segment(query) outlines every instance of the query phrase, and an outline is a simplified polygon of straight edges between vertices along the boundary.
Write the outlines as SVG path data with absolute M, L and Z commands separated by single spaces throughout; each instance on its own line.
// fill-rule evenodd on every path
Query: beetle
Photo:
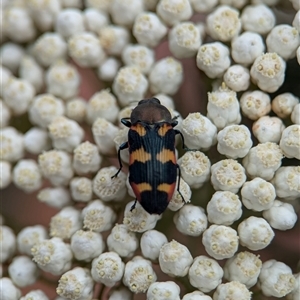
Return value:
M 131 208 L 131 212 L 135 207 L 138 200 L 143 208 L 150 214 L 160 214 L 164 212 L 170 201 L 175 190 L 177 174 L 178 169 L 179 177 L 177 190 L 184 202 L 185 201 L 179 189 L 180 181 L 180 168 L 176 161 L 175 148 L 175 137 L 178 133 L 181 137 L 185 149 L 182 132 L 173 128 L 178 124 L 177 117 L 172 118 L 168 109 L 162 105 L 156 97 L 139 101 L 137 106 L 133 109 L 130 118 L 121 118 L 121 123 L 130 128 L 128 134 L 128 141 L 120 145 L 118 152 L 118 158 L 120 166 L 116 174 L 112 178 L 117 177 L 123 166 L 121 160 L 120 151 L 129 148 L 129 182 L 134 192 L 136 199 Z

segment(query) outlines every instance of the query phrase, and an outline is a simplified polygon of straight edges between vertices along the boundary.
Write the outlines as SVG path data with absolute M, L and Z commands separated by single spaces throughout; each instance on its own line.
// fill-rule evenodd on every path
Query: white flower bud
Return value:
M 126 181 L 126 174 L 121 171 L 117 177 L 111 178 L 116 174 L 118 170 L 116 167 L 113 166 L 109 167 L 101 168 L 96 175 L 93 180 L 93 191 L 101 200 L 106 201 L 119 201 L 123 200 L 126 194 L 126 187 L 125 189 Z
M 115 55 L 120 56 L 124 48 L 128 43 L 129 45 L 129 31 L 124 27 L 112 25 L 108 25 L 100 29 L 99 36 L 100 44 L 107 54 L 111 55 Z
M 102 64 L 98 66 L 97 73 L 99 78 L 104 81 L 112 82 L 117 75 L 118 71 L 121 66 L 121 63 L 117 58 L 113 57 L 107 57 L 102 63 Z
M 218 90 L 208 93 L 207 116 L 216 126 L 219 129 L 223 129 L 225 126 L 233 124 L 239 124 L 241 120 L 240 108 L 236 93 L 228 88 L 225 83 L 222 83 Z
M 10 184 L 12 180 L 11 168 L 11 164 L 9 162 L 5 161 L 0 161 L 0 171 L 1 169 L 0 176 L 0 190 L 5 188 L 10 185 Z
M 99 10 L 100 11 L 108 12 L 111 4 L 111 0 L 84 0 L 84 3 L 86 7 L 91 7 Z
M 8 78 L 12 75 L 11 72 L 15 74 L 17 74 L 20 64 L 24 55 L 25 49 L 21 46 L 15 43 L 11 42 L 8 42 L 1 45 L 0 54 L 1 66 L 3 70 L 5 71 L 1 72 L 1 77 L 3 76 L 6 78 L 1 78 L 2 81 L 3 79 L 3 83 L 7 82 Z M 1 24 L 3 27 L 3 23 L 6 20 L 2 20 L 2 24 Z M 3 84 L 3 85 L 2 89 L 5 85 L 6 84 Z M 3 35 L 3 31 L 2 29 L 2 33 Z
M 267 6 L 263 4 L 258 4 L 256 5 L 249 5 L 244 8 L 242 13 L 241 16 L 242 25 L 245 31 L 249 31 L 261 34 L 262 35 L 266 34 L 275 26 L 276 20 L 275 15 L 271 9 Z
M 63 185 L 67 185 L 73 176 L 73 171 L 71 163 L 71 158 L 69 154 L 63 151 L 55 150 L 51 150 L 38 155 L 38 162 L 43 176 L 51 182 L 51 184 L 56 186 Z
M 151 12 L 141 12 L 136 18 L 134 23 L 132 32 L 134 37 L 136 38 L 138 43 L 150 47 L 154 47 L 158 45 L 161 40 L 167 33 L 167 28 L 162 22 L 156 14 Z
M 58 14 L 56 18 L 55 27 L 55 31 L 67 40 L 70 37 L 74 34 L 83 32 L 85 28 L 84 27 L 84 19 L 82 13 L 79 9 L 73 8 L 68 8 L 61 10 Z
M 259 286 L 262 292 L 266 296 L 272 296 L 278 298 L 283 297 L 288 294 L 294 289 L 295 281 L 291 268 L 285 264 L 274 259 L 270 259 L 272 260 L 265 261 L 262 266 L 262 269 L 259 276 Z
M 115 138 L 114 137 L 114 141 L 116 148 L 117 152 L 119 148 L 123 143 L 128 141 L 128 134 L 129 128 L 124 126 L 122 123 L 123 128 L 119 130 Z M 127 164 L 129 164 L 129 151 L 120 151 L 120 154 L 121 160 Z
M 298 274 L 294 274 L 295 280 L 294 288 L 292 292 L 287 295 L 287 299 L 290 300 L 295 300 L 299 299 L 300 295 L 300 273 L 296 273 Z
M 152 260 L 156 260 L 158 259 L 161 247 L 168 242 L 167 237 L 162 233 L 156 230 L 149 230 L 145 232 L 144 232 L 142 236 L 141 235 L 140 246 L 141 250 L 144 257 Z
M 298 1 L 296 0 L 290 0 L 290 2 L 291 2 L 293 7 L 296 11 L 299 10 L 300 10 L 300 5 Z
M 13 170 L 13 181 L 16 186 L 17 187 L 22 190 L 26 192 L 33 192 L 39 189 L 42 185 L 42 176 L 39 169 L 38 165 L 36 161 L 32 159 L 22 159 L 18 161 Z
M 296 124 L 288 126 L 286 129 L 283 130 L 280 141 L 279 145 L 285 157 L 292 158 L 296 158 L 300 161 L 300 125 Z
M 214 258 L 218 260 L 229 258 L 233 256 L 237 250 L 239 245 L 238 240 L 239 238 L 236 231 L 230 227 L 222 225 L 212 225 L 204 231 L 202 238 L 202 243 L 204 246 L 207 253 Z
M 92 128 L 92 132 L 94 140 L 99 150 L 100 154 L 108 155 L 108 154 L 112 155 L 116 153 L 116 150 L 114 140 L 119 131 L 119 128 L 110 122 L 103 118 L 97 118 L 95 122 L 93 123 Z
M 84 122 L 84 121 L 86 118 L 87 103 L 83 98 L 77 97 L 73 99 L 68 101 L 66 104 L 66 115 L 68 118 L 80 123 Z
M 0 123 L 0 128 L 8 127 L 11 117 L 11 112 L 9 108 L 1 98 L 0 100 L 0 116 L 1 114 Z M 1 76 L 3 76 L 3 70 L 0 69 Z M 1 83 L 0 81 L 0 85 L 1 87 Z
M 116 122 L 119 111 L 116 98 L 109 90 L 105 89 L 104 89 L 99 92 L 95 93 L 89 100 L 87 106 L 87 121 L 89 124 L 93 124 L 97 119 L 98 118 L 103 118 L 112 123 Z
M 271 208 L 274 202 L 276 195 L 274 186 L 270 183 L 260 177 L 256 177 L 250 181 L 245 182 L 241 190 L 242 201 L 245 206 L 246 207 L 251 210 L 258 211 L 262 211 Z
M 111 0 L 110 11 L 113 23 L 126 27 L 131 27 L 137 15 L 143 11 L 144 10 L 143 1 L 139 0 L 114 0 L 112 2 Z
M 206 208 L 207 212 L 208 221 L 211 223 L 221 225 L 225 225 L 229 226 L 230 225 L 241 217 L 242 213 L 242 203 L 237 195 L 229 191 L 218 191 L 213 194 L 211 199 L 208 203 Z
M 191 113 L 182 121 L 181 126 L 181 131 L 184 137 L 186 146 L 191 149 L 200 149 L 207 150 L 217 142 L 217 128 L 207 117 L 202 115 L 198 112 L 199 113 Z
M 199 49 L 197 54 L 196 61 L 197 67 L 201 70 L 210 78 L 218 78 L 222 77 L 225 72 L 230 65 L 229 48 L 225 45 L 219 42 L 215 42 L 211 43 L 207 43 L 202 45 Z
M 5 35 L 11 40 L 18 43 L 24 43 L 29 42 L 35 38 L 36 34 L 36 29 L 32 20 L 29 12 L 26 8 L 21 6 L 12 5 L 6 9 L 5 8 L 3 19 L 3 31 Z
M 229 6 L 225 5 L 220 5 L 211 13 L 207 17 L 206 21 L 208 34 L 214 39 L 224 42 L 230 41 L 234 37 L 238 35 L 241 30 L 242 24 L 241 26 L 241 21 L 239 17 L 239 12 L 235 9 Z
M 262 265 L 262 261 L 259 259 L 259 255 L 256 255 L 247 251 L 245 251 L 237 254 L 231 258 L 226 261 L 224 268 L 224 278 L 229 281 L 238 281 L 245 285 L 248 289 L 255 285 L 258 279 L 259 274 L 261 270 Z
M 80 213 L 78 210 L 71 206 L 67 206 L 67 207 L 62 208 L 59 212 L 52 217 L 50 223 L 50 236 L 53 237 L 57 237 L 63 239 L 69 239 L 75 232 L 81 228 L 81 220 Z
M 136 256 L 131 260 L 127 262 L 125 266 L 125 270 L 123 280 L 124 285 L 128 287 L 133 293 L 145 293 L 151 284 L 156 281 L 157 277 L 153 269 L 150 261 L 145 259 L 140 256 Z
M 93 195 L 92 188 L 92 180 L 88 178 L 84 177 L 74 177 L 70 182 L 70 190 L 72 198 L 74 201 L 87 202 L 91 200 Z
M 46 78 L 47 92 L 61 98 L 65 100 L 75 97 L 77 95 L 80 83 L 80 76 L 78 71 L 73 65 L 66 63 L 62 61 L 58 61 L 58 62 L 52 65 L 48 70 L 46 74 Z
M 274 5 L 278 4 L 279 0 L 251 0 L 251 3 L 254 4 L 264 4 L 270 6 L 276 6 Z
M 190 284 L 196 288 L 206 293 L 216 288 L 222 281 L 223 274 L 223 270 L 216 260 L 203 255 L 194 258 L 194 260 L 189 270 L 188 276 Z
M 268 35 L 266 39 L 266 43 L 268 52 L 275 52 L 279 55 L 285 60 L 291 59 L 296 56 L 296 51 L 300 44 L 300 38 L 299 33 L 297 29 L 289 25 L 285 24 L 281 24 L 274 27 Z
M 128 66 L 134 66 L 138 67 L 143 74 L 148 74 L 151 68 L 155 61 L 154 51 L 151 49 L 145 46 L 137 44 L 129 44 L 123 49 L 122 54 L 122 59 L 125 65 Z
M 78 146 L 82 142 L 84 135 L 84 131 L 76 121 L 67 118 L 63 116 L 59 116 L 52 120 L 52 122 L 48 126 L 50 138 L 52 139 L 53 146 L 58 150 L 64 150 L 68 152 L 73 152 L 74 148 Z
M 125 267 L 125 265 L 120 257 L 117 253 L 113 252 L 106 252 L 99 255 L 99 257 L 95 258 L 92 263 L 91 270 L 91 274 L 94 281 L 102 283 L 106 286 L 111 287 L 115 285 L 119 281 L 122 279 Z
M 35 89 L 36 92 L 40 92 L 42 90 L 44 83 L 44 71 L 42 67 L 37 63 L 33 57 L 26 55 L 22 58 L 19 69 L 19 74 L 20 78 L 32 84 L 32 85 Z
M 213 295 L 213 299 L 216 300 L 234 299 L 247 300 L 251 300 L 252 296 L 252 292 L 249 291 L 246 286 L 238 281 L 231 281 L 229 282 L 224 284 L 220 284 L 217 288 Z
M 240 99 L 240 103 L 241 109 L 242 111 L 245 116 L 252 120 L 256 120 L 263 116 L 268 114 L 269 113 L 271 109 L 271 105 L 270 96 L 266 93 L 259 90 L 256 90 L 252 91 L 248 91 L 243 93 Z
M 227 70 L 224 75 L 224 81 L 227 86 L 231 89 L 236 92 L 244 91 L 247 90 L 250 84 L 250 74 L 249 70 L 245 67 L 241 65 L 231 65 Z
M 0 228 L 0 242 L 1 246 L 0 251 L 0 260 L 1 264 L 5 262 L 11 257 L 14 255 L 16 248 L 16 239 L 15 235 L 13 231 L 10 227 L 3 225 L 1 225 Z
M 237 193 L 246 180 L 246 176 L 244 167 L 235 160 L 231 159 L 225 159 L 216 163 L 211 166 L 211 182 L 215 190 L 231 191 L 232 193 Z
M 21 159 L 24 155 L 24 140 L 23 135 L 19 132 L 13 127 L 6 127 L 2 129 L 0 129 L 0 142 L 1 140 L 0 154 L 1 160 L 7 161 L 10 162 L 15 162 Z
M 220 0 L 221 5 L 222 4 L 231 6 L 236 8 L 239 9 L 243 8 L 248 1 L 246 0 Z
M 54 275 L 60 275 L 62 274 L 71 268 L 72 257 L 72 253 L 69 245 L 65 243 L 59 238 L 54 237 L 50 239 L 45 239 L 37 243 L 32 247 L 31 252 L 33 256 L 33 261 L 35 261 L 41 269 Z
M 156 225 L 157 221 L 161 218 L 161 215 L 154 214 L 150 214 L 144 210 L 144 208 L 137 202 L 134 209 L 131 212 L 131 207 L 132 207 L 135 201 L 131 201 L 126 205 L 124 213 L 123 224 L 126 225 L 129 230 L 133 232 L 144 232 L 148 230 L 153 229 Z
M 39 275 L 39 271 L 36 264 L 28 257 L 26 256 L 16 256 L 12 261 L 9 266 L 8 269 L 8 273 L 13 282 L 19 287 L 25 287 L 34 283 L 35 283 Z
M 72 35 L 68 40 L 68 52 L 70 56 L 79 66 L 84 67 L 96 67 L 104 61 L 105 55 L 104 51 L 101 46 L 99 40 L 94 33 L 88 32 L 84 32 L 78 33 Z
M 275 171 L 281 166 L 281 161 L 283 157 L 282 151 L 276 143 L 267 142 L 265 143 L 259 143 L 256 147 L 251 148 L 249 152 L 242 162 L 245 168 L 248 175 L 252 178 L 256 177 L 260 177 L 266 180 L 270 180 L 274 175 Z
M 99 153 L 98 150 L 97 146 L 93 144 L 88 141 L 85 141 L 77 146 L 74 150 L 73 153 L 73 167 L 76 173 L 80 175 L 91 173 L 93 173 L 99 170 L 101 162 L 102 162 L 102 158 Z
M 260 143 L 271 142 L 277 143 L 281 140 L 280 139 L 282 132 L 285 128 L 285 126 L 283 122 L 280 118 L 267 116 L 262 116 L 264 117 L 260 117 L 257 121 L 253 123 L 252 128 L 253 135 L 257 138 Z
M 180 182 L 179 187 L 180 195 L 177 189 L 176 189 L 169 203 L 167 208 L 171 210 L 172 211 L 177 211 L 183 207 L 185 205 L 183 204 L 189 203 L 192 195 L 191 187 L 182 179 L 184 178 L 180 178 Z M 176 182 L 176 186 L 178 186 L 178 183 L 179 177 L 177 177 Z M 183 196 L 184 202 L 182 199 Z
M 279 117 L 283 119 L 288 117 L 290 116 L 292 112 L 294 107 L 298 104 L 299 104 L 299 98 L 292 94 L 287 92 L 288 93 L 284 93 L 280 94 L 273 99 L 272 104 L 272 109 L 276 114 Z
M 45 203 L 51 207 L 56 207 L 54 208 L 60 209 L 66 206 L 71 205 L 71 199 L 69 191 L 64 187 L 53 187 L 49 188 L 45 188 L 40 191 L 37 196 L 37 199 L 42 202 Z
M 295 105 L 291 114 L 291 121 L 295 124 L 296 124 L 300 125 L 300 103 L 299 103 Z M 300 47 L 299 48 L 300 50 Z
M 34 43 L 32 51 L 34 56 L 40 64 L 44 67 L 48 67 L 56 62 L 56 61 L 66 59 L 67 55 L 67 44 L 65 40 L 61 36 L 61 35 L 55 32 L 46 32 L 40 36 Z
M 247 66 L 253 63 L 255 59 L 265 51 L 265 47 L 262 36 L 260 34 L 253 32 L 247 31 L 234 38 L 231 43 L 231 55 L 235 62 L 245 66 Z
M 267 52 L 267 53 L 261 55 L 256 58 L 250 70 L 251 80 L 262 90 L 271 93 L 276 91 L 282 84 L 284 82 L 286 65 L 285 61 L 276 53 Z
M 18 233 L 17 237 L 17 241 L 18 251 L 21 253 L 26 254 L 30 256 L 31 254 L 31 248 L 36 244 L 43 240 L 48 238 L 48 236 L 47 231 L 45 227 L 41 225 L 36 225 L 34 226 L 29 226 L 24 228 Z
M 258 217 L 251 216 L 240 223 L 237 230 L 239 235 L 241 245 L 246 247 L 251 250 L 255 251 L 263 249 L 267 247 L 271 242 L 275 235 L 270 225 L 265 219 Z
M 11 110 L 13 114 L 18 115 L 25 113 L 28 109 L 35 95 L 35 89 L 33 85 L 28 81 L 23 79 L 18 79 L 11 76 L 3 90 L 3 99 L 6 104 Z
M 170 276 L 175 277 L 173 276 L 183 277 L 187 274 L 190 267 L 193 261 L 193 259 L 187 247 L 181 244 L 174 240 L 165 244 L 161 247 L 159 257 L 159 264 L 162 271 Z
M 20 300 L 49 300 L 49 299 L 46 295 L 42 290 L 34 290 L 29 292 L 25 295 L 26 296 L 20 298 Z
M 50 94 L 40 94 L 33 99 L 33 102 L 28 111 L 29 115 L 29 120 L 34 124 L 46 129 L 47 127 L 55 118 L 64 114 L 65 108 L 62 100 Z
M 108 300 L 131 300 L 133 299 L 133 295 L 126 287 L 122 286 L 117 289 L 112 289 L 109 297 Z
M 20 290 L 15 286 L 10 278 L 2 277 L 4 278 L 0 278 L 0 294 L 2 299 L 9 300 L 19 300 L 22 294 Z
M 251 138 L 251 134 L 248 128 L 244 125 L 230 125 L 221 130 L 220 130 L 217 136 L 218 141 L 217 148 L 218 152 L 224 155 L 228 158 L 234 158 L 232 159 L 240 158 L 246 156 L 252 146 L 253 143 Z
M 42 0 L 38 1 L 32 0 L 28 0 L 27 3 L 32 18 L 35 24 L 40 31 L 51 31 L 53 27 L 57 15 L 61 10 L 61 4 L 59 0 L 49 1 L 44 1 Z
M 75 258 L 80 261 L 84 261 L 88 262 L 100 255 L 103 251 L 105 247 L 105 245 L 102 237 L 100 233 L 97 233 L 92 231 L 88 231 L 78 230 L 72 235 L 70 245 Z
M 122 257 L 129 257 L 133 256 L 134 253 L 138 247 L 138 242 L 137 237 L 136 237 L 134 232 L 130 231 L 129 230 L 126 225 L 122 224 L 117 224 L 112 228 L 111 232 L 107 238 L 107 244 L 109 251 L 113 251 L 117 253 Z
M 152 97 L 159 99 L 162 105 L 166 107 L 170 110 L 170 109 L 174 110 L 175 108 L 175 106 L 174 99 L 168 95 L 163 93 L 159 93 L 155 95 Z
M 177 92 L 183 80 L 183 68 L 181 62 L 171 57 L 167 57 L 157 61 L 153 66 L 152 70 L 150 71 L 149 78 L 150 89 L 152 93 L 164 93 L 172 95 Z
M 168 40 L 169 44 L 169 48 L 172 54 L 177 58 L 183 58 L 194 57 L 198 50 L 201 44 L 201 40 L 200 31 L 198 27 L 194 23 L 190 22 L 183 22 L 174 26 L 169 32 Z
M 104 205 L 102 201 L 98 200 L 94 200 L 88 204 L 82 211 L 82 216 L 83 220 L 84 228 L 94 231 L 99 232 L 105 231 L 111 228 L 116 219 L 116 215 L 114 211 L 108 206 Z
M 63 274 L 59 280 L 58 286 L 56 289 L 56 293 L 64 298 L 80 300 L 92 300 L 93 296 L 93 291 L 94 283 L 89 270 L 85 268 L 76 267 L 71 270 Z
M 178 161 L 181 171 L 182 178 L 186 181 L 191 188 L 200 188 L 203 184 L 209 180 L 211 164 L 210 161 L 206 155 L 199 151 L 189 151 L 184 154 Z
M 204 0 L 200 1 L 196 0 L 190 0 L 191 5 L 193 9 L 195 12 L 204 13 L 210 12 L 218 3 L 220 1 L 216 0 Z
M 162 282 L 155 282 L 150 285 L 148 290 L 147 293 L 147 300 L 180 300 L 180 288 L 175 282 L 171 281 L 166 281 Z
M 273 179 L 272 180 L 272 184 L 274 185 L 276 192 L 277 197 L 288 201 L 297 199 L 300 195 L 300 188 L 299 184 L 300 176 L 300 167 L 298 166 L 289 166 L 287 167 L 281 167 L 277 170 Z
M 186 235 L 193 236 L 200 236 L 204 231 L 207 227 L 207 218 L 202 207 L 196 206 L 190 204 L 184 206 L 174 215 L 173 220 L 177 229 L 177 230 Z
M 284 231 L 293 228 L 297 220 L 297 215 L 292 205 L 288 203 L 282 202 L 278 200 L 275 200 L 273 205 L 270 209 L 263 211 L 263 216 L 269 223 L 274 229 L 282 230 Z
M 156 8 L 156 11 L 158 15 L 167 25 L 172 26 L 182 21 L 189 20 L 192 15 L 193 11 L 189 1 L 187 0 L 160 0 Z
M 83 15 L 87 31 L 94 32 L 92 33 L 98 34 L 102 28 L 108 25 L 109 23 L 108 15 L 103 11 L 95 8 L 87 8 L 83 11 Z
M 212 298 L 210 296 L 206 295 L 203 293 L 199 291 L 194 291 L 194 292 L 186 294 L 183 296 L 182 300 L 212 300 Z
M 298 10 L 294 17 L 292 24 L 292 26 L 298 30 L 299 33 L 300 31 L 300 10 Z
M 134 66 L 125 66 L 120 69 L 116 77 L 113 82 L 112 88 L 118 99 L 121 106 L 126 106 L 130 104 L 134 100 L 139 99 L 143 99 L 146 92 L 148 88 L 148 82 L 145 76 L 141 72 L 139 68 Z

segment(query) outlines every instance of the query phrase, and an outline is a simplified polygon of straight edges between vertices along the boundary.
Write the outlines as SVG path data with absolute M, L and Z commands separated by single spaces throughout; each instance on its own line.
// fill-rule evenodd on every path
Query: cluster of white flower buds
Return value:
M 300 0 L 66 0 L 3 0 L 0 9 L 2 32 L 0 39 L 0 188 L 4 211 L 0 218 L 0 300 L 99 299 L 109 290 L 106 300 L 133 300 L 134 294 L 143 293 L 150 300 L 254 300 L 268 297 L 300 300 L 300 274 L 293 265 L 271 258 L 266 260 L 261 251 L 278 242 L 276 232 L 294 229 L 299 213 L 300 185 L 300 105 L 299 101 L 300 29 Z M 137 120 L 146 126 L 145 132 L 136 131 L 140 138 L 128 140 L 128 129 L 125 125 L 138 101 L 151 97 L 158 98 L 173 118 L 173 133 L 183 139 L 185 153 L 170 150 L 148 141 L 134 154 L 127 150 L 118 152 L 121 148 L 141 146 L 145 134 L 156 126 L 145 124 L 142 112 Z M 187 106 L 186 99 L 177 100 L 183 92 L 182 83 L 190 88 L 188 80 L 192 60 L 195 70 L 212 83 L 205 101 L 194 94 L 194 104 L 206 103 L 206 110 L 190 111 L 183 116 L 175 110 L 175 98 L 180 107 Z M 168 194 L 166 216 L 147 213 L 140 194 L 149 190 Z M 36 205 L 51 207 L 47 216 L 36 225 L 17 209 L 8 207 L 23 201 L 22 197 L 30 197 L 31 218 L 35 221 Z M 148 155 L 152 164 L 165 164 L 155 147 L 161 147 L 166 157 L 181 170 L 177 177 L 160 169 L 155 172 L 147 171 Z M 150 180 L 133 186 L 128 168 L 137 161 L 145 166 L 136 176 Z M 287 79 L 290 63 L 297 64 L 297 78 Z M 58 279 L 55 288 L 41 288 L 49 281 L 48 274 Z M 156 187 L 150 186 L 160 175 L 166 181 Z M 169 176 L 173 176 L 174 193 L 169 192 Z M 280 89 L 287 80 L 294 80 L 292 84 Z M 163 144 L 166 139 L 163 132 L 158 134 Z M 289 13 L 281 12 L 283 5 Z M 43 281 L 30 290 L 31 285 Z M 164 55 L 159 51 L 168 48 Z

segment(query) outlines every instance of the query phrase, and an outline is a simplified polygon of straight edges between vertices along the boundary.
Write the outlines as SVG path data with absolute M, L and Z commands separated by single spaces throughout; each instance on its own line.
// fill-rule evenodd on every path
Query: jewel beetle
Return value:
M 120 151 L 129 148 L 129 182 L 133 190 L 136 197 L 135 202 L 131 208 L 131 212 L 135 207 L 137 200 L 147 212 L 151 214 L 160 214 L 164 212 L 168 205 L 173 195 L 176 186 L 177 170 L 179 175 L 177 189 L 183 201 L 185 200 L 179 190 L 180 178 L 180 168 L 176 161 L 175 148 L 175 137 L 178 133 L 181 137 L 185 149 L 182 132 L 173 128 L 178 124 L 177 117 L 172 118 L 168 109 L 156 98 L 140 100 L 137 105 L 133 110 L 130 117 L 121 119 L 121 123 L 130 128 L 128 134 L 128 141 L 122 144 L 118 150 L 118 158 L 120 166 L 119 170 L 112 178 L 116 177 L 123 167 L 120 156 Z

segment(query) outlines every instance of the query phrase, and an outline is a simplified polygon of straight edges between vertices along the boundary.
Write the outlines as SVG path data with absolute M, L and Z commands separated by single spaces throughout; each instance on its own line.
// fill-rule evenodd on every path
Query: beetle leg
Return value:
M 122 163 L 120 153 L 120 151 L 125 149 L 128 148 L 129 144 L 128 146 L 128 142 L 123 142 L 125 143 L 121 144 L 118 150 L 118 154 L 119 168 L 116 174 L 111 177 L 112 179 L 116 177 L 117 177 L 121 170 L 123 166 Z
M 180 185 L 181 173 L 180 166 L 177 164 L 176 166 L 178 170 L 178 174 L 179 176 L 178 178 L 177 191 L 181 197 L 183 202 L 186 203 L 187 203 L 184 198 L 181 192 L 180 191 Z
M 131 206 L 130 210 L 131 212 L 134 208 L 135 209 L 137 201 L 137 199 L 135 199 L 135 201 L 133 205 Z
M 182 148 L 187 151 L 190 150 L 190 149 L 186 147 L 184 141 L 184 137 L 182 133 L 178 130 L 174 129 L 175 133 L 175 135 L 179 134 L 182 140 Z

